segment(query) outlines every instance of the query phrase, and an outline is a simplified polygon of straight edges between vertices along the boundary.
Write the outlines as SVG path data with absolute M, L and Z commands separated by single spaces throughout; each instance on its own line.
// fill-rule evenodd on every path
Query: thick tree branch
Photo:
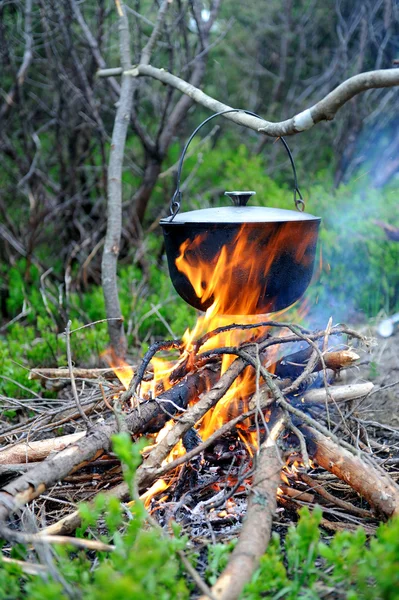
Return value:
M 345 81 L 323 99 L 311 107 L 287 120 L 275 123 L 240 113 L 232 113 L 224 115 L 226 119 L 273 137 L 292 135 L 309 129 L 319 122 L 326 120 L 332 120 L 340 108 L 359 93 L 372 89 L 399 86 L 399 69 L 389 69 L 365 72 L 354 76 Z M 206 94 L 191 84 L 162 69 L 156 68 L 150 65 L 138 65 L 124 72 L 124 73 L 133 77 L 146 76 L 156 79 L 179 90 L 196 102 L 215 112 L 231 109 L 231 107 Z M 96 73 L 100 76 L 109 76 L 108 70 L 102 70 Z M 112 68 L 112 74 L 116 75 L 116 70 Z M 117 72 L 121 74 L 122 70 Z

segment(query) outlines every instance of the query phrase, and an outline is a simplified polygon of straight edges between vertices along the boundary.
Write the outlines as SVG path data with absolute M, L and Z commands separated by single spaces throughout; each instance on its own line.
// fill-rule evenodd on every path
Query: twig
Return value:
M 112 369 L 108 368 L 95 368 L 91 369 L 79 368 L 73 368 L 72 371 L 75 379 L 97 379 L 101 378 L 109 380 L 117 379 L 117 373 L 127 369 L 135 369 L 135 367 L 131 365 L 124 367 L 116 367 Z M 31 370 L 29 374 L 29 380 L 54 379 L 61 379 L 70 380 L 70 373 L 69 369 L 61 368 L 37 368 Z
M 142 50 L 140 62 L 143 64 L 149 64 L 154 46 L 158 38 L 166 16 L 166 13 L 170 3 L 170 0 L 163 0 L 158 11 L 156 22 L 150 37 L 146 45 Z
M 90 540 L 82 538 L 78 538 L 65 536 L 38 534 L 30 534 L 18 532 L 7 527 L 2 523 L 0 525 L 0 532 L 1 536 L 10 541 L 19 543 L 28 544 L 44 543 L 51 544 L 70 545 L 79 548 L 104 552 L 109 552 L 114 550 L 115 546 L 95 540 Z
M 50 457 L 4 487 L 0 493 L 0 522 L 31 500 L 37 497 L 49 487 L 109 450 L 111 445 L 110 438 L 118 431 L 118 426 L 113 417 L 103 423 L 92 427 L 85 436 L 72 445 Z M 173 403 L 178 402 L 181 407 L 186 406 L 190 400 L 205 391 L 207 384 L 207 380 L 213 382 L 218 374 L 212 368 L 208 367 L 199 372 L 190 374 L 174 387 L 159 396 L 156 401 L 150 401 L 142 405 L 139 413 L 137 408 L 126 414 L 126 421 L 129 431 L 133 434 L 159 430 L 165 423 L 167 419 L 159 407 L 160 397 L 166 402 L 171 399 Z M 173 412 L 173 405 L 169 411 Z
M 261 365 L 260 370 L 261 374 L 276 399 L 277 404 L 292 414 L 298 417 L 301 421 L 310 425 L 325 436 L 329 437 L 337 443 L 342 445 L 355 455 L 359 455 L 359 451 L 351 445 L 343 440 L 339 440 L 339 438 L 328 429 L 311 417 L 289 403 L 283 396 L 287 389 L 291 389 L 292 386 L 281 391 L 268 371 Z M 250 354 L 236 348 L 236 354 L 244 359 L 256 369 L 256 362 Z
M 74 375 L 71 355 L 70 336 L 70 331 L 72 323 L 70 319 L 67 324 L 65 333 L 66 337 L 66 346 L 68 367 L 71 384 L 72 391 L 78 411 L 80 415 L 87 427 L 87 429 L 91 429 L 91 423 L 85 412 L 83 411 L 78 394 Z
M 301 431 L 294 425 L 289 417 L 286 420 L 286 426 L 295 434 L 298 439 L 300 445 L 302 460 L 306 469 L 310 469 L 309 456 L 307 450 L 305 437 Z
M 182 340 L 168 340 L 166 341 L 156 342 L 147 350 L 137 371 L 137 372 L 130 383 L 128 389 L 122 394 L 121 399 L 122 404 L 129 401 L 134 396 L 147 368 L 155 354 L 161 350 L 178 349 L 182 347 Z
M 45 574 L 49 571 L 46 566 L 40 564 L 28 562 L 16 559 L 10 558 L 6 556 L 2 556 L 1 561 L 3 563 L 5 563 L 19 567 L 23 573 L 30 575 L 41 575 Z
M 153 482 L 167 473 L 184 464 L 200 454 L 218 439 L 233 429 L 239 422 L 243 421 L 253 415 L 257 409 L 255 409 L 236 417 L 225 424 L 211 435 L 209 438 L 190 451 L 171 462 L 157 468 L 147 467 L 141 484 L 144 488 L 152 484 Z M 79 511 L 75 511 L 52 525 L 43 530 L 44 533 L 55 534 L 70 534 L 80 525 L 81 521 Z M 129 495 L 129 489 L 127 483 L 122 483 L 105 493 L 125 501 Z M 144 461 L 143 465 L 147 464 Z
M 314 490 L 321 496 L 325 499 L 334 504 L 352 513 L 364 518 L 372 518 L 373 516 L 371 512 L 367 510 L 357 507 L 352 504 L 334 496 L 327 491 L 321 483 L 318 483 L 312 479 L 312 477 L 307 474 L 300 472 L 300 478 L 310 487 Z
M 234 381 L 241 373 L 245 369 L 246 365 L 244 361 L 237 358 L 210 391 L 204 394 L 202 398 L 185 412 L 171 430 L 156 446 L 151 452 L 147 459 L 138 469 L 136 480 L 138 486 L 142 486 L 146 481 L 146 470 L 156 468 L 168 455 L 177 443 L 182 435 L 197 423 L 202 416 L 219 401 L 230 387 Z
M 5 448 L 0 451 L 0 464 L 5 465 L 19 463 L 27 463 L 35 461 L 40 461 L 44 459 L 52 452 L 61 450 L 85 436 L 86 432 L 78 432 L 78 433 L 37 441 L 20 443 L 9 448 Z
M 186 570 L 192 578 L 200 591 L 205 595 L 205 597 L 211 600 L 216 600 L 216 598 L 213 594 L 211 589 L 209 587 L 200 576 L 198 572 L 194 568 L 189 561 L 185 555 L 182 550 L 178 550 L 177 553 L 184 566 Z

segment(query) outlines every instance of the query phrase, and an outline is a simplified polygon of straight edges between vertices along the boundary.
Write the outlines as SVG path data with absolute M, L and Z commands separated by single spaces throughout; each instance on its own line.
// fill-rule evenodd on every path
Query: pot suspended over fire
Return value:
M 313 273 L 320 218 L 303 212 L 304 203 L 298 187 L 295 167 L 292 156 L 284 139 L 280 138 L 288 153 L 294 174 L 294 200 L 297 211 L 265 207 L 247 206 L 248 199 L 255 195 L 255 191 L 242 191 L 224 192 L 233 202 L 232 206 L 217 208 L 209 208 L 180 213 L 181 196 L 180 183 L 183 161 L 189 144 L 200 128 L 212 119 L 226 112 L 244 112 L 256 116 L 253 112 L 233 110 L 213 114 L 195 130 L 184 147 L 178 168 L 177 187 L 172 200 L 170 217 L 161 220 L 170 275 L 175 289 L 188 304 L 203 311 L 214 305 L 215 312 L 222 315 L 241 315 L 264 314 L 281 310 L 291 305 L 302 296 L 309 284 Z

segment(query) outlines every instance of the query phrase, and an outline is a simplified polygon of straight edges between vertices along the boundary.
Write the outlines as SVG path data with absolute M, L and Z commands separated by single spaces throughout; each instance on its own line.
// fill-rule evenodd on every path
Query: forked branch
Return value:
M 234 122 L 269 136 L 276 137 L 296 134 L 309 129 L 319 122 L 332 120 L 341 107 L 358 94 L 371 89 L 399 86 L 399 69 L 393 68 L 366 72 L 353 76 L 342 83 L 321 100 L 314 105 L 289 119 L 279 122 L 271 122 L 242 113 L 227 113 L 224 117 Z M 196 102 L 215 112 L 228 110 L 233 108 L 217 100 L 180 78 L 165 70 L 154 67 L 150 65 L 141 64 L 124 71 L 120 69 L 105 69 L 98 71 L 97 75 L 103 77 L 123 74 L 133 77 L 145 76 L 154 78 L 178 90 Z

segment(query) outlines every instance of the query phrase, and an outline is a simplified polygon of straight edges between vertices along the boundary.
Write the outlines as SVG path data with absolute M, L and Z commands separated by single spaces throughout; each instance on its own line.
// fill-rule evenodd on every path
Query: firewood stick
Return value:
M 399 487 L 388 474 L 368 461 L 363 460 L 359 457 L 354 456 L 326 436 L 304 424 L 301 428 L 307 440 L 309 454 L 319 465 L 329 471 L 348 484 L 360 495 L 365 498 L 376 515 L 386 519 L 399 514 Z
M 255 409 L 237 417 L 226 423 L 207 439 L 191 451 L 169 463 L 157 468 L 150 466 L 146 459 L 141 470 L 139 475 L 140 479 L 139 483 L 139 487 L 144 489 L 150 485 L 157 479 L 164 476 L 168 472 L 172 470 L 195 457 L 216 441 L 220 437 L 234 428 L 236 424 L 246 419 L 255 413 Z M 80 515 L 78 511 L 74 511 L 57 522 L 41 531 L 44 533 L 68 535 L 80 526 L 81 520 Z M 127 484 L 123 482 L 105 493 L 116 497 L 121 500 L 126 500 L 129 496 L 129 489 Z M 162 457 L 166 457 L 169 451 L 165 449 L 162 453 Z
M 42 575 L 48 573 L 48 568 L 44 565 L 24 561 L 7 557 L 3 555 L 1 559 L 1 562 L 5 563 L 19 567 L 23 573 L 30 575 Z
M 346 532 L 350 531 L 355 532 L 360 526 L 350 523 L 346 523 L 348 522 L 343 523 L 335 521 L 330 521 L 322 517 L 320 525 L 324 528 L 330 531 L 336 532 L 340 532 L 344 531 Z M 366 523 L 362 523 L 362 527 L 365 531 L 367 535 L 374 535 L 376 531 L 377 527 Z
M 332 386 L 328 388 L 328 395 L 325 388 L 315 389 L 305 392 L 302 398 L 307 403 L 321 403 L 325 402 L 326 398 L 331 401 L 330 395 L 335 402 L 342 402 L 360 398 L 370 393 L 374 389 L 374 384 L 370 382 L 365 382 L 367 383 L 342 385 L 338 386 Z
M 77 548 L 106 552 L 110 552 L 114 550 L 115 546 L 100 541 L 81 538 L 62 536 L 54 536 L 24 533 L 10 529 L 4 523 L 0 523 L 0 534 L 5 538 L 17 543 L 29 544 L 37 542 L 52 544 L 67 545 L 75 546 Z
M 307 503 L 312 504 L 315 502 L 315 495 L 304 491 L 300 491 L 285 485 L 280 484 L 279 488 L 283 495 L 290 497 L 290 498 L 300 500 Z
M 76 441 L 71 445 L 52 456 L 5 486 L 0 493 L 0 522 L 31 500 L 37 497 L 49 487 L 80 468 L 110 449 L 111 444 L 110 437 L 119 431 L 115 419 L 112 417 L 104 423 L 96 426 L 88 431 L 87 435 Z M 172 388 L 152 401 L 146 403 L 126 414 L 126 424 L 131 433 L 141 433 L 160 429 L 169 418 L 170 414 L 177 412 L 178 406 L 185 407 L 191 399 L 196 397 L 206 389 L 209 381 L 214 382 L 219 374 L 213 369 L 207 368 L 199 372 L 192 373 Z
M 37 441 L 20 443 L 0 451 L 0 465 L 5 465 L 19 463 L 39 462 L 46 458 L 51 452 L 63 450 L 64 448 L 80 439 L 86 435 L 86 432 L 79 432 L 73 434 Z
M 108 368 L 94 368 L 90 369 L 80 368 L 74 368 L 73 371 L 75 378 L 80 379 L 94 379 L 103 378 L 109 380 L 117 379 L 116 372 L 123 372 L 124 367 L 118 367 L 114 369 Z M 54 379 L 63 379 L 70 380 L 70 374 L 68 368 L 39 368 L 37 369 L 32 369 L 29 374 L 29 380 Z M 135 370 L 136 366 L 132 366 L 131 368 Z
M 329 402 L 344 402 L 360 398 L 367 395 L 373 390 L 374 386 L 375 385 L 370 382 L 359 384 L 352 384 L 337 386 L 332 386 L 328 388 L 328 395 L 324 387 L 307 391 L 300 398 L 303 403 L 316 404 L 324 404 L 326 400 L 326 397 Z M 260 395 L 262 399 L 272 396 L 268 385 L 263 385 L 260 389 Z M 283 389 L 291 383 L 291 380 L 286 379 L 282 380 L 274 380 L 279 389 Z M 255 407 L 255 400 L 251 399 L 248 406 L 251 409 Z
M 350 367 L 358 360 L 361 359 L 359 355 L 351 349 L 346 350 L 326 352 L 323 355 L 323 356 L 326 367 L 334 370 L 338 370 Z M 320 367 L 321 369 L 321 362 Z
M 49 526 L 45 528 L 38 533 L 39 536 L 44 535 L 69 535 L 79 527 L 81 523 L 80 511 L 76 510 Z M 123 482 L 108 490 L 98 492 L 107 497 L 114 497 L 121 501 L 124 501 L 128 499 L 130 494 L 128 485 L 124 482 Z
M 293 354 L 286 356 L 276 363 L 274 373 L 280 377 L 285 377 L 296 378 L 302 373 L 314 349 L 310 346 Z M 350 348 L 345 350 L 323 352 L 323 357 L 326 368 L 331 369 L 335 371 L 344 369 L 353 366 L 360 356 Z M 313 370 L 315 372 L 322 370 L 323 367 L 320 359 L 316 364 Z
M 276 509 L 276 500 L 277 490 L 281 482 L 280 475 L 282 464 L 276 442 L 284 427 L 284 418 L 280 417 L 272 428 L 266 441 L 261 445 L 248 504 L 247 512 L 238 542 L 230 558 L 227 566 L 211 589 L 216 600 L 237 600 L 244 586 L 250 579 L 267 547 L 271 533 L 272 518 Z M 201 596 L 200 600 L 206 600 L 206 596 Z

